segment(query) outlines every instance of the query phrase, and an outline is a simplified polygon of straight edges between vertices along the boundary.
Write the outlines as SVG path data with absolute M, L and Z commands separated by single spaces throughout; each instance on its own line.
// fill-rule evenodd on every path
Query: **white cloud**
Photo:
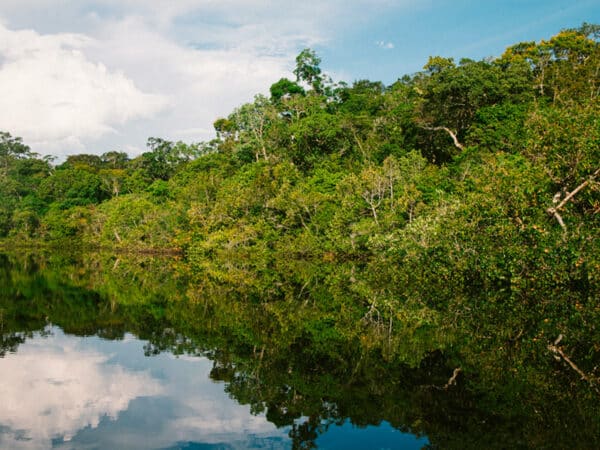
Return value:
M 395 48 L 394 44 L 392 42 L 386 41 L 380 40 L 382 41 L 376 41 L 375 44 L 379 47 L 383 49 L 391 49 Z
M 36 338 L 21 346 L 18 355 L 9 354 L 0 360 L 2 379 L 0 386 L 0 424 L 9 428 L 9 432 L 0 433 L 0 447 L 18 449 L 41 449 L 50 448 L 52 439 L 61 438 L 68 440 L 84 427 L 97 427 L 102 417 L 107 416 L 115 420 L 120 412 L 126 410 L 131 400 L 141 396 L 158 395 L 163 391 L 162 387 L 146 373 L 126 371 L 122 366 L 106 364 L 108 357 L 97 352 L 77 348 L 73 339 L 46 339 Z
M 329 1 L 195 0 L 61 0 L 58 7 L 55 0 L 1 0 L 0 12 L 0 32 L 0 94 L 1 98 L 0 129 L 22 136 L 35 152 L 60 155 L 82 152 L 99 153 L 113 149 L 141 148 L 148 136 L 159 136 L 167 139 L 202 140 L 212 138 L 212 122 L 260 92 L 267 93 L 269 85 L 283 76 L 291 77 L 295 56 L 301 48 L 322 46 L 346 29 L 367 24 L 370 19 L 387 11 L 411 4 L 417 0 L 333 0 Z
M 0 111 L 0 123 L 2 128 L 25 138 L 32 146 L 59 143 L 81 147 L 82 140 L 99 137 L 114 130 L 113 126 L 122 125 L 133 119 L 152 116 L 166 106 L 166 99 L 160 96 L 143 93 L 121 72 L 108 70 L 103 64 L 92 62 L 84 54 L 84 50 L 95 43 L 88 37 L 74 34 L 42 35 L 30 30 L 14 31 L 0 25 L 0 54 L 2 61 L 0 68 L 0 97 L 2 104 Z
M 109 67 L 117 67 L 129 74 L 142 89 L 161 93 L 170 99 L 171 105 L 155 118 L 147 121 L 139 138 L 142 142 L 148 136 L 160 136 L 168 139 L 203 140 L 210 138 L 213 134 L 212 124 L 217 117 L 230 113 L 234 107 L 246 101 L 250 101 L 256 92 L 265 92 L 274 81 L 290 73 L 287 66 L 292 56 L 272 56 L 244 48 L 200 49 L 189 46 L 184 46 L 149 26 L 146 21 L 136 17 L 130 17 L 120 21 L 106 23 L 100 33 L 101 37 L 88 50 L 93 57 L 106 62 Z

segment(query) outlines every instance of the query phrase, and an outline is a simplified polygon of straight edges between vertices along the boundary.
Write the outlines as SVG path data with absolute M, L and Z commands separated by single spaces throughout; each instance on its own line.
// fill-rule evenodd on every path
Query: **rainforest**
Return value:
M 478 61 L 431 56 L 420 72 L 401 77 L 389 87 L 375 81 L 336 82 L 323 72 L 316 52 L 307 48 L 296 57 L 295 80 L 283 78 L 271 85 L 268 96 L 260 94 L 213 123 L 217 137 L 208 142 L 186 143 L 150 137 L 145 152 L 133 158 L 121 151 L 71 155 L 61 162 L 33 153 L 25 142 L 8 131 L 0 132 L 0 318 L 3 356 L 52 323 L 77 335 L 95 334 L 116 340 L 128 331 L 148 341 L 145 351 L 208 356 L 215 365 L 211 376 L 226 382 L 231 396 L 280 426 L 289 426 L 294 448 L 311 448 L 324 423 L 345 420 L 364 425 L 385 421 L 397 429 L 428 436 L 431 448 L 593 448 L 600 444 L 600 25 L 584 24 L 541 41 L 516 43 L 498 57 Z

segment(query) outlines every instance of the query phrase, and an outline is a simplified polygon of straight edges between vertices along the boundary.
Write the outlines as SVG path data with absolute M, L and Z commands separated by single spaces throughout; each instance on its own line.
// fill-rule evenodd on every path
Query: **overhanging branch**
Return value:
M 461 150 L 464 150 L 464 147 L 459 141 L 456 134 L 450 129 L 444 126 L 438 126 L 434 127 L 426 126 L 422 126 L 420 127 L 427 130 L 438 131 L 445 131 L 452 139 L 455 146 L 456 147 Z
M 579 368 L 564 352 L 558 345 L 563 338 L 561 333 L 558 338 L 553 343 L 548 345 L 548 349 L 555 354 L 555 358 L 558 360 L 562 359 L 584 380 L 600 395 L 600 392 L 593 379 Z

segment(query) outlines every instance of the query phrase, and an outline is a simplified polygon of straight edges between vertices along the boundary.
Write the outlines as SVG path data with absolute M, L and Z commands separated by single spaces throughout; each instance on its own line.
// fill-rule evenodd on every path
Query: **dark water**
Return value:
M 472 339 L 470 330 L 421 326 L 411 326 L 415 318 L 387 320 L 375 316 L 369 306 L 354 295 L 338 287 L 339 268 L 303 266 L 291 275 L 274 279 L 273 274 L 239 273 L 233 265 L 219 273 L 212 267 L 191 270 L 185 262 L 172 258 L 131 257 L 108 255 L 67 256 L 54 254 L 0 255 L 0 448 L 13 449 L 248 449 L 422 449 L 599 448 L 600 411 L 597 393 L 548 354 L 522 345 L 507 349 L 506 338 Z M 311 286 L 304 279 L 318 280 Z

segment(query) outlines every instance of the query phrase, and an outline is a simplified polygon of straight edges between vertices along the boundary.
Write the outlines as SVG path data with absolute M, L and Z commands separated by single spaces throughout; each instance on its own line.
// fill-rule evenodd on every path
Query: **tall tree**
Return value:
M 22 142 L 22 138 L 18 137 L 13 137 L 9 132 L 0 132 L 0 168 L 2 174 L 6 177 L 11 162 L 16 159 L 29 157 L 33 155 L 31 152 L 29 147 Z
M 323 93 L 324 85 L 323 87 L 324 78 L 320 67 L 321 59 L 319 58 L 314 50 L 307 48 L 300 52 L 300 53 L 296 58 L 296 67 L 293 72 L 296 76 L 297 81 L 307 83 L 315 92 L 319 94 Z

